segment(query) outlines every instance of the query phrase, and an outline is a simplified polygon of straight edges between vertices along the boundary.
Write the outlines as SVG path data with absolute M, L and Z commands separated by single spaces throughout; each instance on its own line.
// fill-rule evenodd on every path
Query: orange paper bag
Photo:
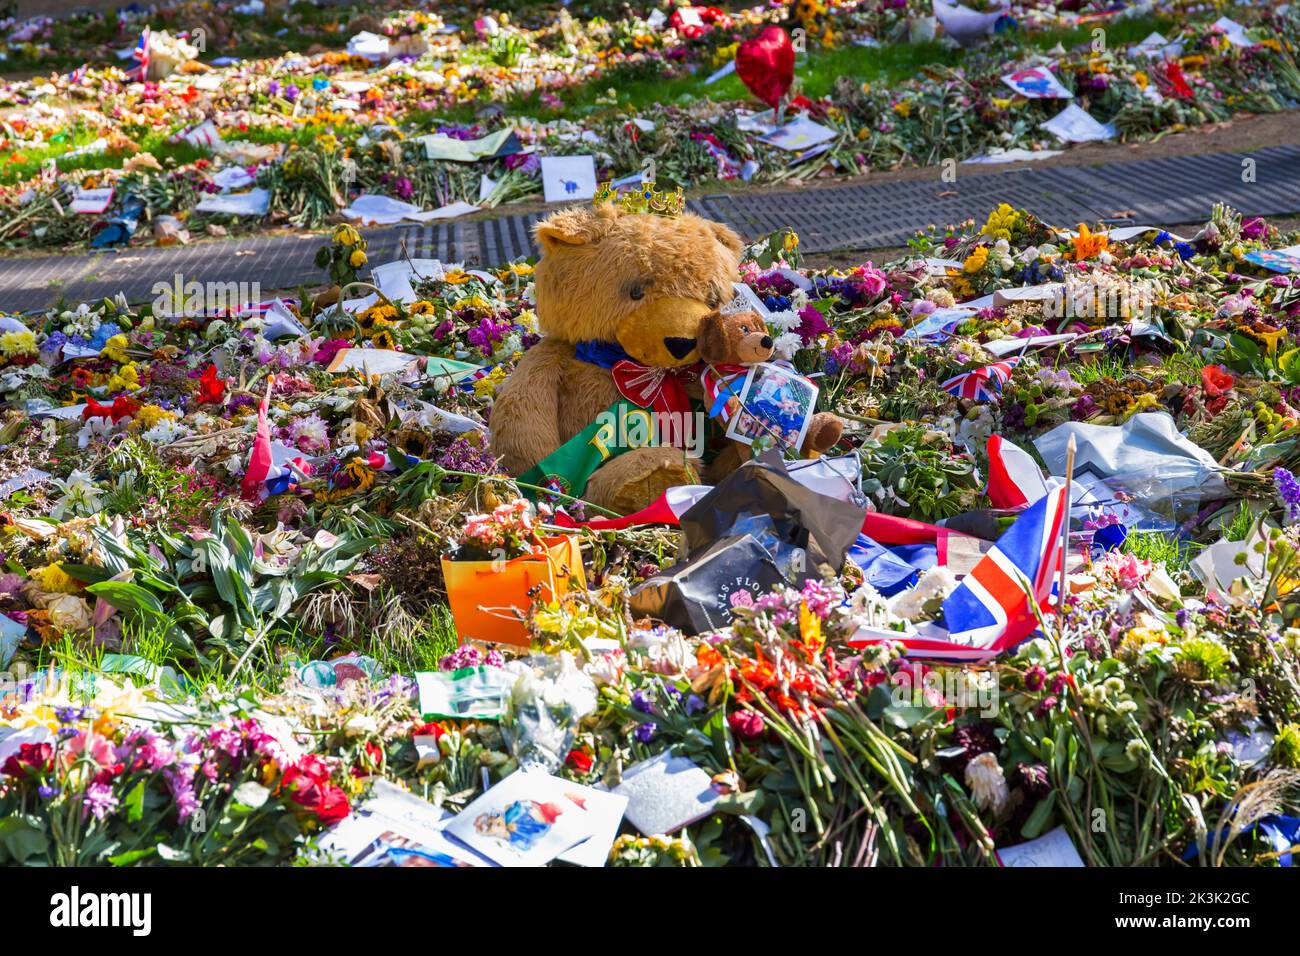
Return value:
M 585 589 L 586 583 L 578 538 L 568 535 L 542 539 L 543 546 L 533 553 L 504 561 L 457 561 L 443 558 L 442 565 L 451 612 L 461 641 L 469 639 L 527 646 L 530 638 L 521 619 L 533 601 L 548 602 L 569 591 L 571 578 L 577 588 Z M 540 585 L 540 590 L 535 597 L 529 597 L 529 591 Z

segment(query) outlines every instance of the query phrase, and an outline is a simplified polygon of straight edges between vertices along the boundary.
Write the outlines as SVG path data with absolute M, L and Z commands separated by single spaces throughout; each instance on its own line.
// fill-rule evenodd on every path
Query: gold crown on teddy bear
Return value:
M 661 192 L 655 189 L 655 182 L 643 182 L 637 189 L 622 193 L 615 189 L 611 182 L 607 181 L 599 184 L 593 199 L 594 206 L 611 201 L 630 213 L 652 213 L 669 216 L 679 216 L 685 211 L 685 199 L 681 186 L 670 192 Z

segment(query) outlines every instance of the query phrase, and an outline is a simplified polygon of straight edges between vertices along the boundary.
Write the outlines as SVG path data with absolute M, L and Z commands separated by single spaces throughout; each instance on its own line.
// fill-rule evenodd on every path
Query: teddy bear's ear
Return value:
M 609 223 L 615 217 L 614 210 L 575 208 L 555 213 L 535 226 L 535 236 L 543 252 L 555 252 L 566 247 L 585 245 L 598 239 L 604 234 Z
M 709 221 L 708 225 L 718 241 L 732 252 L 738 256 L 743 252 L 744 244 L 740 236 L 729 227 L 721 223 Z

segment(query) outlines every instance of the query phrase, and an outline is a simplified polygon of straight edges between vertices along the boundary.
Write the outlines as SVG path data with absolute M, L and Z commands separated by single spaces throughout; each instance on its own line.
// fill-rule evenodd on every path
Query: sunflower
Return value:
M 370 335 L 370 341 L 377 349 L 394 350 L 396 346 L 395 340 L 391 331 L 387 329 L 381 329 Z
M 409 315 L 413 316 L 418 315 L 433 315 L 436 311 L 436 307 L 430 302 L 426 300 L 421 300 L 411 304 L 407 310 Z
M 330 490 L 327 496 L 327 500 L 365 492 L 375 484 L 376 474 L 367 464 L 364 458 L 358 456 L 353 458 L 336 473 Z
M 407 428 L 398 431 L 392 440 L 392 444 L 407 455 L 416 459 L 425 460 L 431 457 L 433 442 L 432 438 L 424 432 L 413 428 Z

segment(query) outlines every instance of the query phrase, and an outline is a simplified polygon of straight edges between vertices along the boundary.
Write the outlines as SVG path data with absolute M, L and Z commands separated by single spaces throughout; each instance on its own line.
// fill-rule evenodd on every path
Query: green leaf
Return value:
M 1037 804 L 1026 821 L 1020 832 L 1025 839 L 1034 839 L 1042 833 L 1051 817 L 1057 793 L 1053 792 Z
M 144 807 L 145 782 L 142 778 L 128 793 L 123 804 L 128 823 L 137 823 L 142 819 Z
M 164 612 L 161 602 L 148 590 L 134 583 L 121 581 L 103 581 L 90 585 L 85 589 L 90 593 L 102 598 L 108 603 L 119 610 L 163 616 Z
M 151 857 L 157 854 L 157 847 L 151 847 L 143 849 L 128 851 L 109 858 L 108 861 L 112 866 L 130 866 L 140 861 Z
M 49 840 L 42 826 L 33 817 L 11 816 L 0 820 L 0 862 L 9 862 L 20 865 L 24 864 L 30 858 L 46 854 L 48 850 Z

